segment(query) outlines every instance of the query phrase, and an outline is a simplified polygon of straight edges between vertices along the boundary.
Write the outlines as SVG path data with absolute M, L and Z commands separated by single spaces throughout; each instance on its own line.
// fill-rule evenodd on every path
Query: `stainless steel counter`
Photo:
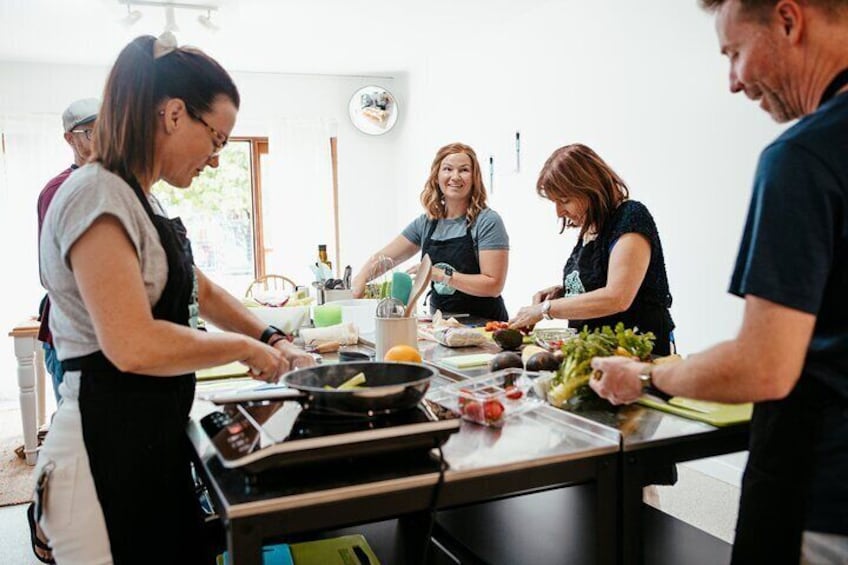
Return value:
M 449 467 L 440 485 L 438 469 L 425 463 L 411 463 L 400 471 L 377 467 L 358 474 L 335 473 L 334 477 L 293 477 L 282 483 L 258 484 L 242 471 L 223 469 L 197 421 L 212 408 L 208 403 L 196 401 L 188 431 L 198 457 L 200 469 L 227 527 L 229 549 L 243 563 L 257 563 L 263 538 L 319 530 L 399 516 L 418 516 L 408 533 L 427 529 L 427 516 L 435 498 L 440 509 L 581 483 L 595 483 L 597 494 L 597 529 L 601 543 L 596 551 L 600 562 L 640 562 L 642 558 L 642 487 L 653 482 L 654 471 L 677 462 L 745 449 L 748 425 L 720 428 L 640 406 L 577 413 L 548 406 L 508 419 L 502 428 L 487 428 L 466 421 L 442 448 Z M 425 362 L 439 369 L 441 376 L 435 379 L 427 396 L 433 398 L 445 384 L 488 373 L 487 366 L 458 371 L 442 363 L 447 357 L 500 351 L 493 343 L 471 348 L 450 348 L 424 341 L 418 343 Z M 347 349 L 373 352 L 372 336 L 364 335 L 360 345 Z M 324 363 L 337 362 L 337 354 L 324 355 Z M 410 555 L 422 549 L 413 543 Z

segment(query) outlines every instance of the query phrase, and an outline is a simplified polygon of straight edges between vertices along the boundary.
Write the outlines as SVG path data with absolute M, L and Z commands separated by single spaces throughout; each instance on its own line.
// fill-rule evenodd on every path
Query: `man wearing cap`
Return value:
M 74 170 L 86 163 L 91 153 L 94 123 L 99 109 L 100 101 L 94 97 L 75 101 L 69 105 L 62 115 L 64 138 L 73 151 L 74 161 L 72 165 L 50 180 L 42 190 L 38 198 L 38 226 L 39 240 L 43 223 L 50 203 L 61 186 Z M 46 294 L 39 309 L 41 323 L 37 339 L 42 342 L 45 353 L 45 365 L 52 378 L 54 393 L 58 403 L 61 399 L 59 387 L 63 379 L 63 370 L 59 361 L 56 357 L 48 322 L 49 316 L 49 300 Z

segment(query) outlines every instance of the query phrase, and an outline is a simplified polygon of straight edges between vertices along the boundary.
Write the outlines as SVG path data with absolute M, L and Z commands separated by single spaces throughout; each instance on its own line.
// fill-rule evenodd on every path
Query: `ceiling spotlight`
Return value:
M 128 27 L 133 25 L 142 17 L 142 13 L 138 10 L 132 10 L 130 3 L 127 3 L 127 15 L 119 20 L 123 24 Z
M 208 10 L 206 15 L 202 14 L 198 16 L 198 20 L 203 26 L 212 31 L 219 31 L 220 28 L 212 21 L 212 10 Z

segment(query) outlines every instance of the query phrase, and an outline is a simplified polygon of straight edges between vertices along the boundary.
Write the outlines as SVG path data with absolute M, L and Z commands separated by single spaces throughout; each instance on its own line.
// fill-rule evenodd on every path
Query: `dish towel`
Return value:
M 341 345 L 353 345 L 359 342 L 359 333 L 355 324 L 349 322 L 331 326 L 316 328 L 301 328 L 300 335 L 306 345 L 314 345 L 333 341 L 337 342 Z

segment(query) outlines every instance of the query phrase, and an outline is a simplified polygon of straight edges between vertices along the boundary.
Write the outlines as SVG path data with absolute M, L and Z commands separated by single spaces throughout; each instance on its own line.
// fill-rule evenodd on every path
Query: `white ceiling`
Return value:
M 213 33 L 199 24 L 197 16 L 206 12 L 176 8 L 175 15 L 180 31 L 176 33 L 179 43 L 196 45 L 217 58 L 230 70 L 298 73 L 388 75 L 409 70 L 430 48 L 450 48 L 452 42 L 460 48 L 482 34 L 494 33 L 522 13 L 551 0 L 396 0 L 364 2 L 359 0 L 180 0 L 184 3 L 219 5 L 212 18 L 221 28 Z M 141 34 L 160 35 L 165 25 L 165 12 L 163 8 L 137 6 L 144 16 L 130 28 L 119 22 L 127 13 L 127 7 L 116 0 L 0 0 L 0 60 L 109 65 L 126 42 Z

